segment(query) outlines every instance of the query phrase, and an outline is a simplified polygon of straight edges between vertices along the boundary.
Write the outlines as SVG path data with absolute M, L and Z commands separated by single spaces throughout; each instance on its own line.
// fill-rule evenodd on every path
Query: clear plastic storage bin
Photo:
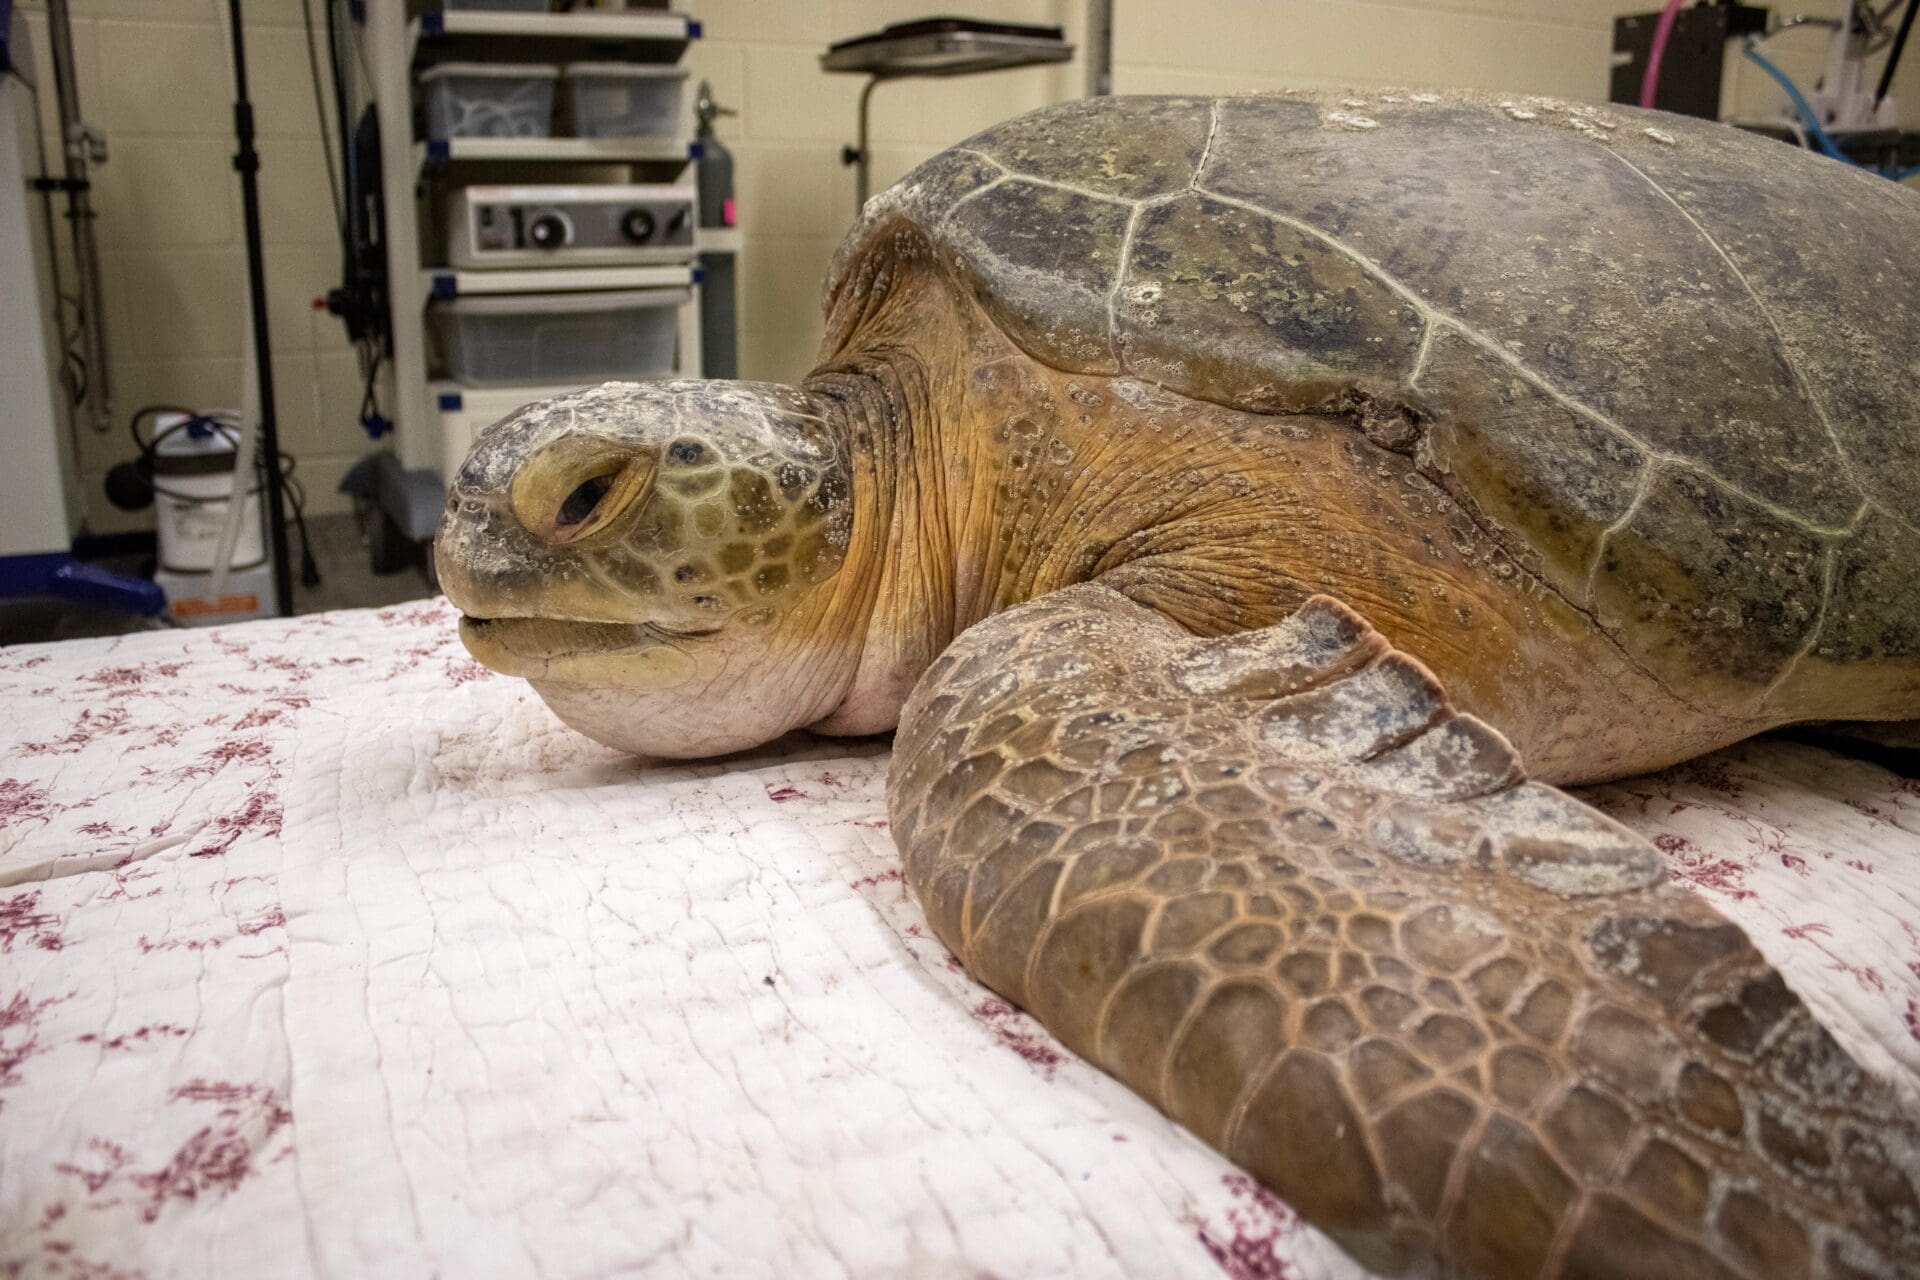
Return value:
M 434 138 L 542 138 L 551 136 L 558 67 L 541 64 L 449 63 L 437 64 L 419 73 L 427 91 L 428 136 Z
M 470 296 L 434 302 L 428 311 L 430 329 L 447 377 L 471 386 L 586 383 L 667 375 L 674 370 L 679 309 L 692 297 L 686 288 L 621 291 Z
M 581 62 L 569 64 L 564 71 L 564 83 L 573 135 L 584 138 L 675 138 L 685 133 L 685 82 L 689 72 L 685 67 L 618 63 Z

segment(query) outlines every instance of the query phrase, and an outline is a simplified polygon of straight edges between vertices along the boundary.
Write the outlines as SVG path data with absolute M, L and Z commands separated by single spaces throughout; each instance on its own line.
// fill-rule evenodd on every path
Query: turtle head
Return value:
M 738 382 L 612 383 L 527 406 L 483 432 L 454 479 L 434 547 L 441 587 L 463 614 L 459 633 L 470 653 L 491 669 L 527 679 L 565 723 L 608 745 L 650 756 L 705 756 L 757 745 L 826 714 L 839 692 L 832 682 L 856 657 L 835 630 L 832 583 L 846 556 L 854 513 L 850 461 L 825 403 L 794 387 Z

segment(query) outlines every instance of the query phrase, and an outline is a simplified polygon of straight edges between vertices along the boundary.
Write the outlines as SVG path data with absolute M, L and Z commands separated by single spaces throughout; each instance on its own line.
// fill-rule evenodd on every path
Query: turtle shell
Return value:
M 856 278 L 887 226 L 914 223 L 1005 334 L 1035 358 L 1063 370 L 1134 378 L 1247 411 L 1347 413 L 1376 443 L 1414 456 L 1545 585 L 1622 637 L 1639 660 L 1681 690 L 1715 684 L 1713 702 L 1757 699 L 1810 651 L 1832 662 L 1920 658 L 1920 198 L 1883 178 L 1723 126 L 1634 109 L 1417 92 L 1105 98 L 1053 106 L 995 127 L 932 159 L 871 204 L 836 261 L 828 299 Z

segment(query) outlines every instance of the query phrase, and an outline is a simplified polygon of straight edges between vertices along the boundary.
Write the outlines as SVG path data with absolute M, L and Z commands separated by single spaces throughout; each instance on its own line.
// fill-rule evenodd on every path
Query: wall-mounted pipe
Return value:
M 112 429 L 112 389 L 106 344 L 102 277 L 95 235 L 95 213 L 91 204 L 89 170 L 107 159 L 104 135 L 82 122 L 67 0 L 47 0 L 49 51 L 55 80 L 64 162 L 65 190 L 80 300 L 81 337 L 86 368 L 86 393 L 84 404 L 87 420 L 96 432 L 105 433 Z
M 1110 95 L 1113 91 L 1112 76 L 1113 0 L 1088 0 L 1086 37 L 1084 43 L 1087 71 L 1087 97 Z

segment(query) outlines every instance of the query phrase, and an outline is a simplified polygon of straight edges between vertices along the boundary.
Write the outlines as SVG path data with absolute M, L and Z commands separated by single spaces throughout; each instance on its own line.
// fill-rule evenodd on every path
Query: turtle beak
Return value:
M 501 674 L 533 680 L 554 680 L 583 684 L 605 684 L 639 692 L 662 692 L 676 687 L 693 677 L 695 661 L 672 641 L 644 624 L 583 622 L 533 617 L 468 617 L 461 618 L 459 633 L 462 643 L 477 661 Z
M 548 576 L 543 549 L 488 504 L 478 513 L 457 509 L 450 503 L 435 537 L 433 551 L 435 573 L 441 590 L 463 614 L 482 617 L 533 614 L 532 589 Z
M 607 621 L 604 602 L 585 575 L 560 562 L 564 558 L 517 527 L 510 518 L 490 509 L 479 515 L 449 511 L 436 535 L 433 551 L 435 571 L 441 591 L 464 615 L 480 618 L 555 616 Z
M 511 573 L 481 573 L 436 546 L 435 569 L 441 591 L 464 617 L 484 624 L 493 619 L 528 618 L 549 611 L 540 607 L 537 590 L 529 590 L 527 581 Z
M 442 592 L 463 615 L 472 613 L 476 595 L 471 577 L 463 563 L 448 552 L 447 530 L 444 525 L 435 538 L 432 553 L 435 578 Z

